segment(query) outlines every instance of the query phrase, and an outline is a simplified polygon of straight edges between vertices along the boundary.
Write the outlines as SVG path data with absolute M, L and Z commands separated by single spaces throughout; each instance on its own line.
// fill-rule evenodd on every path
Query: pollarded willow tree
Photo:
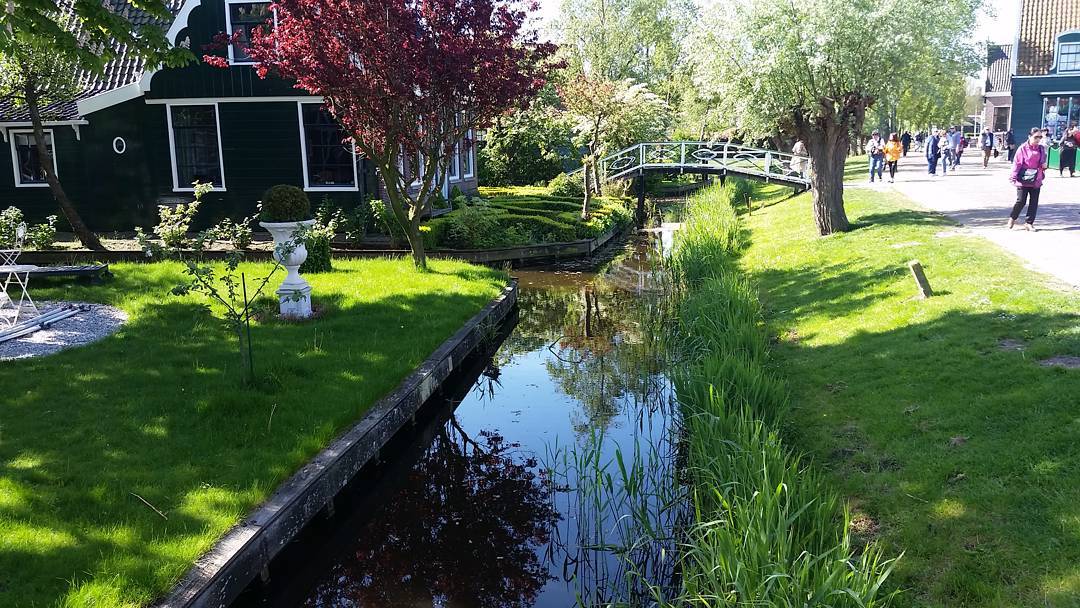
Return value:
M 262 77 L 272 72 L 296 81 L 296 87 L 323 97 L 326 108 L 344 128 L 362 154 L 375 163 L 383 179 L 394 216 L 407 235 L 416 268 L 427 269 L 426 254 L 419 227 L 433 197 L 440 192 L 456 151 L 471 147 L 470 132 L 489 126 L 495 117 L 512 108 L 524 106 L 543 86 L 546 63 L 555 46 L 538 42 L 536 34 L 524 28 L 528 8 L 509 0 L 276 0 L 276 24 L 255 30 L 249 53 Z
M 769 137 L 777 128 L 803 140 L 811 158 L 814 219 L 821 235 L 850 229 L 843 199 L 844 167 L 852 131 L 861 128 L 868 108 L 891 91 L 893 82 L 925 82 L 925 78 L 941 77 L 943 67 L 960 63 L 967 54 L 967 33 L 973 26 L 982 0 L 801 0 L 748 0 L 718 4 L 702 25 L 692 47 L 695 53 L 695 83 L 712 98 L 717 112 L 729 124 L 750 137 Z

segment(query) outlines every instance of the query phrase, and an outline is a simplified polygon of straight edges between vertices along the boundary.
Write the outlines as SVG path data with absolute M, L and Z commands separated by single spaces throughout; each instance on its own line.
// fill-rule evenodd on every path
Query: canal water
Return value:
M 424 407 L 423 415 L 384 451 L 378 464 L 363 471 L 337 501 L 334 515 L 322 518 L 271 566 L 268 580 L 253 584 L 234 606 L 506 608 L 596 606 L 616 602 L 643 606 L 653 594 L 642 581 L 661 587 L 676 584 L 673 533 L 686 513 L 669 507 L 678 491 L 675 479 L 679 427 L 664 347 L 666 323 L 663 274 L 657 271 L 657 258 L 670 242 L 670 234 L 657 232 L 637 236 L 613 246 L 605 260 L 515 272 L 520 287 L 518 313 L 491 340 L 489 351 L 469 363 L 454 384 Z

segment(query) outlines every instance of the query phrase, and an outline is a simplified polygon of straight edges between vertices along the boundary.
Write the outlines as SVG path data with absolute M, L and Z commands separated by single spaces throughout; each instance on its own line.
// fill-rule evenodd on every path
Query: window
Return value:
M 357 190 L 357 176 L 355 152 L 350 140 L 346 142 L 346 135 L 340 126 L 320 104 L 298 104 L 299 113 L 305 189 L 338 190 Z
M 474 149 L 473 140 L 473 131 L 470 130 L 466 139 L 459 145 L 462 149 L 460 156 L 461 168 L 463 178 L 469 178 L 473 177 L 473 153 Z
M 1080 97 L 1044 97 L 1042 127 L 1049 130 L 1051 139 L 1055 141 L 1060 139 L 1067 128 L 1071 124 L 1080 122 Z
M 1011 106 L 1002 106 L 1000 107 L 995 107 L 993 117 L 993 130 L 996 132 L 1004 132 L 1008 130 L 1011 110 Z
M 33 133 L 28 131 L 12 131 L 10 135 L 15 183 L 17 187 L 48 187 L 46 179 L 44 166 L 36 148 L 36 139 Z M 52 157 L 53 171 L 56 175 L 57 168 L 53 136 L 52 130 L 45 130 L 45 146 Z
M 221 157 L 218 114 L 216 105 L 168 105 L 167 109 L 175 191 L 193 191 L 192 182 L 210 183 L 217 189 L 223 190 L 225 186 L 223 177 L 224 173 Z
M 275 18 L 268 2 L 230 2 L 226 2 L 227 33 L 232 34 L 238 34 L 238 40 L 229 47 L 229 58 L 231 63 L 244 65 L 254 63 L 246 52 L 252 38 L 252 31 L 256 28 L 265 24 Z
M 1069 43 L 1061 43 L 1058 48 L 1057 69 L 1058 73 L 1065 72 L 1073 72 L 1080 71 L 1080 42 L 1071 42 Z

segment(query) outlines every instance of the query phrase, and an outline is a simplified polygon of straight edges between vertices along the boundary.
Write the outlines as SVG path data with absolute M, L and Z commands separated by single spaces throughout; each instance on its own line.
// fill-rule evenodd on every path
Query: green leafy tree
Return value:
M 484 185 L 530 185 L 551 180 L 563 170 L 563 154 L 572 154 L 572 129 L 568 118 L 559 108 L 560 101 L 554 87 L 549 85 L 524 109 L 513 111 L 499 118 L 486 134 L 483 147 L 478 153 L 478 161 L 480 180 Z
M 159 24 L 171 18 L 163 0 L 144 0 L 130 4 L 122 1 L 104 3 L 86 2 L 58 3 L 53 1 L 10 0 L 0 13 L 0 98 L 6 98 L 27 109 L 34 134 L 36 151 L 50 189 L 63 215 L 84 246 L 98 250 L 105 249 L 100 241 L 85 225 L 54 171 L 53 157 L 45 141 L 44 122 L 50 119 L 45 109 L 55 102 L 71 99 L 86 81 L 97 74 L 122 51 L 130 58 L 142 58 L 147 68 L 162 65 L 181 65 L 194 59 L 189 50 L 169 45 L 163 28 L 153 22 L 137 27 L 128 16 L 137 13 L 159 18 Z
M 943 0 L 935 3 L 918 0 L 806 0 L 798 3 L 787 0 L 751 0 L 718 4 L 703 21 L 691 48 L 695 48 L 695 81 L 710 97 L 723 120 L 750 137 L 771 137 L 777 129 L 804 140 L 811 158 L 814 219 L 821 235 L 850 229 L 843 202 L 844 167 L 852 133 L 860 133 L 869 108 L 892 92 L 894 82 L 908 82 L 915 93 L 926 79 L 949 73 L 948 67 L 964 63 L 970 52 L 966 45 L 967 33 L 974 25 L 981 0 Z

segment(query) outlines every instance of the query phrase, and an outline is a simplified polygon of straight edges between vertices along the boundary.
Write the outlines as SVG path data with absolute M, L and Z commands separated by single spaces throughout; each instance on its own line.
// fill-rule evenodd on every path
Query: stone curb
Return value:
M 167 596 L 153 605 L 159 608 L 226 608 L 293 538 L 329 503 L 358 471 L 379 454 L 380 450 L 413 416 L 459 365 L 488 337 L 493 327 L 507 317 L 517 302 L 517 281 L 513 279 L 504 291 L 445 342 L 392 392 L 375 403 L 359 422 L 342 434 L 312 460 L 281 485 L 268 500 L 250 513 L 199 559 Z

